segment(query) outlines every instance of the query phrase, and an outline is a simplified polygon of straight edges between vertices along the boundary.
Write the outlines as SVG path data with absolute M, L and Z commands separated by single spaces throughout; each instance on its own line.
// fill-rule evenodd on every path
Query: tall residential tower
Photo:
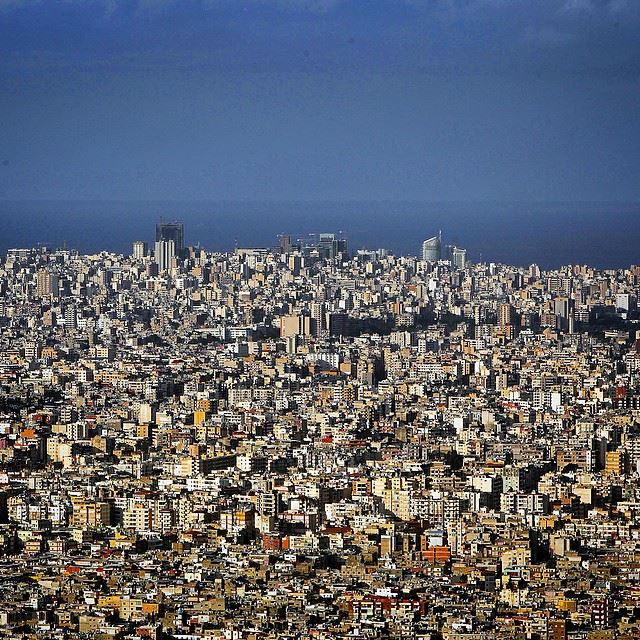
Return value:
M 176 256 L 181 256 L 184 249 L 184 227 L 183 223 L 176 222 L 170 223 L 162 223 L 156 224 L 156 243 L 163 241 L 173 241 Z
M 436 262 L 441 259 L 441 232 L 437 232 L 439 234 L 422 242 L 422 259 L 425 261 Z

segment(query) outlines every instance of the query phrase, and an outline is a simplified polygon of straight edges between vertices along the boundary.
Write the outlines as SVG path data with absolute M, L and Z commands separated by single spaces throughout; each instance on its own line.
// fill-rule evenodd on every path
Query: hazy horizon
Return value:
M 0 201 L 0 248 L 3 252 L 16 246 L 35 246 L 39 243 L 75 248 L 82 252 L 106 250 L 129 254 L 134 240 L 153 241 L 154 225 L 161 219 L 182 221 L 185 225 L 185 242 L 216 251 L 232 250 L 236 246 L 274 246 L 279 234 L 286 233 L 296 238 L 315 232 L 345 232 L 352 250 L 386 248 L 403 255 L 419 255 L 421 241 L 442 229 L 444 243 L 467 247 L 470 259 L 525 265 L 535 262 L 546 268 L 571 263 L 589 264 L 602 268 L 625 267 L 639 262 L 637 248 L 640 244 L 640 203 L 568 203 L 377 201 L 225 201 L 221 200 L 83 201 Z

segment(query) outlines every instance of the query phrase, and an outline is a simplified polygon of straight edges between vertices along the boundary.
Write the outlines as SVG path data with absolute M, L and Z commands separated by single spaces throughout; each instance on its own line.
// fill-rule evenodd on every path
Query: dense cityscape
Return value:
M 444 245 L 440 231 L 422 243 L 420 257 L 397 257 L 382 249 L 352 251 L 342 234 L 320 233 L 301 241 L 282 234 L 275 248 L 240 248 L 224 254 L 184 245 L 184 224 L 160 222 L 153 242 L 136 241 L 129 256 L 41 247 L 9 250 L 0 267 L 0 634 L 4 639 L 59 638 L 190 640 L 389 638 L 424 640 L 478 640 L 489 638 L 556 640 L 632 639 L 640 637 L 640 341 L 636 339 L 640 266 L 601 271 L 582 265 L 553 270 L 469 261 L 463 248 Z

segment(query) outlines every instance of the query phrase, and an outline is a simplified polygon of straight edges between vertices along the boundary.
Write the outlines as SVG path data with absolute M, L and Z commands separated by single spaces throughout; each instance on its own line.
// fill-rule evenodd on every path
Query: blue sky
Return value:
M 640 1 L 631 0 L 0 0 L 0 199 L 244 199 L 501 200 L 638 201 L 640 193 Z

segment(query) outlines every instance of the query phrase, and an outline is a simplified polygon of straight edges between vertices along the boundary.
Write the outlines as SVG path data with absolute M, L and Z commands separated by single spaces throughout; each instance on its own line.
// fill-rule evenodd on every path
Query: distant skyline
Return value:
M 184 242 L 188 245 L 200 244 L 209 251 L 230 251 L 236 246 L 275 246 L 278 234 L 289 234 L 295 239 L 316 232 L 345 232 L 351 250 L 386 248 L 399 255 L 419 255 L 422 251 L 422 242 L 442 230 L 443 245 L 452 244 L 468 249 L 468 259 L 501 262 L 523 266 L 534 262 L 545 268 L 569 264 L 587 264 L 600 268 L 626 267 L 640 263 L 640 204 L 548 203 L 453 203 L 345 201 L 341 202 L 258 202 L 254 201 L 144 202 L 24 202 L 0 202 L 0 254 L 13 247 L 32 247 L 41 242 L 57 248 L 64 244 L 83 253 L 94 253 L 102 250 L 130 253 L 133 240 L 145 240 L 153 246 L 156 225 L 163 217 L 165 222 L 180 221 L 184 223 Z
M 221 200 L 640 201 L 640 2 L 619 0 L 213 0 L 0 0 L 0 199 Z

